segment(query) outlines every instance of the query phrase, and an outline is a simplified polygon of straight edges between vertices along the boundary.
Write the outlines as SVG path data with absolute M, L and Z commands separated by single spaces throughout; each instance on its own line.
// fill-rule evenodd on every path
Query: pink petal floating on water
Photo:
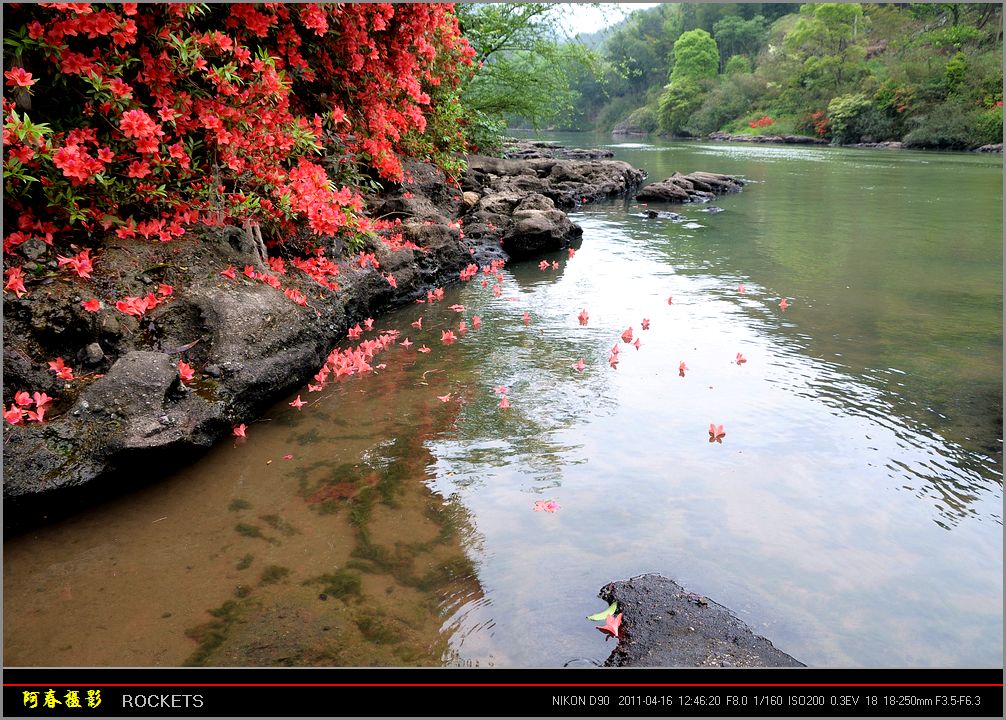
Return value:
M 715 442 L 722 443 L 722 439 L 725 435 L 724 426 L 711 423 L 709 427 L 709 442 Z
M 583 372 L 586 366 L 585 366 L 583 358 L 581 356 L 575 364 L 571 366 L 571 367 L 579 372 Z

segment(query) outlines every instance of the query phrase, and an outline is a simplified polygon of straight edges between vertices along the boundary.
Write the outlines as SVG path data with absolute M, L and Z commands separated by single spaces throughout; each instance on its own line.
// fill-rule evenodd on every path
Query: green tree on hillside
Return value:
M 857 3 L 822 3 L 802 5 L 797 22 L 785 38 L 786 49 L 802 61 L 803 68 L 799 81 L 803 84 L 819 85 L 826 84 L 833 90 L 840 90 L 846 81 L 852 80 L 861 70 L 861 61 L 865 59 L 867 35 L 862 6 Z
M 716 78 L 719 65 L 719 53 L 716 42 L 709 33 L 700 28 L 682 33 L 674 45 L 673 52 L 674 63 L 669 77 L 670 81 L 659 100 L 658 119 L 662 130 L 674 134 L 682 132 L 689 117 L 701 106 L 704 95 L 712 85 L 711 81 Z
M 569 83 L 571 75 L 593 72 L 594 54 L 581 44 L 573 42 L 561 43 L 555 5 L 547 3 L 502 3 L 482 4 L 460 3 L 455 6 L 460 28 L 475 51 L 476 71 L 462 87 L 461 99 L 469 121 L 469 134 L 477 146 L 492 146 L 508 122 L 524 120 L 536 128 L 570 115 L 579 96 Z
M 768 24 L 763 16 L 759 15 L 749 20 L 736 16 L 730 16 L 722 19 L 714 25 L 713 34 L 721 56 L 721 67 L 725 67 L 727 60 L 734 56 L 744 56 L 753 57 L 759 50 L 765 39 Z
M 719 54 L 717 43 L 709 33 L 701 28 L 682 33 L 674 44 L 673 51 L 673 65 L 670 75 L 671 84 L 687 80 L 699 81 L 706 78 L 714 78 L 717 74 L 719 67 Z

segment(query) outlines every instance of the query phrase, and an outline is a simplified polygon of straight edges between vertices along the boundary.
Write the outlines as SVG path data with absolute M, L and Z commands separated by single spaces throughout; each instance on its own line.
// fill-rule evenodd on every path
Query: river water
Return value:
M 632 200 L 605 201 L 571 213 L 584 230 L 582 248 L 543 271 L 535 261 L 506 267 L 499 298 L 478 281 L 448 288 L 443 302 L 406 307 L 379 318 L 374 330 L 397 329 L 416 345 L 386 350 L 376 372 L 300 393 L 309 404 L 297 411 L 285 399 L 249 428 L 247 442 L 223 441 L 198 463 L 159 483 L 4 543 L 4 648 L 6 665 L 351 665 L 578 666 L 600 664 L 614 646 L 583 617 L 604 607 L 595 594 L 608 581 L 656 571 L 730 608 L 756 631 L 809 666 L 1002 666 L 1002 164 L 1000 156 L 693 143 L 627 142 L 581 135 L 554 138 L 577 146 L 606 145 L 655 180 L 692 169 L 739 174 L 750 180 L 742 193 L 718 198 L 719 214 L 700 206 L 674 206 L 687 220 L 649 219 Z M 447 347 L 440 334 L 476 313 L 483 326 Z M 724 424 L 722 443 L 709 443 L 709 423 Z M 619 335 L 630 325 L 641 347 L 621 343 Z M 557 502 L 556 512 L 536 512 L 536 501 Z M 500 385 L 507 387 L 510 409 L 498 408 Z M 615 344 L 622 346 L 616 370 L 607 361 Z

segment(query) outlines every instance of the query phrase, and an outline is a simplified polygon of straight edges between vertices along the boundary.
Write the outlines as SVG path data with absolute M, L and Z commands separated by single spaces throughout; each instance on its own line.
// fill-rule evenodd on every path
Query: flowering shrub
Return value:
M 21 296 L 26 290 L 16 248 L 33 237 L 52 244 L 89 241 L 107 234 L 166 242 L 194 225 L 257 222 L 276 238 L 303 222 L 318 236 L 367 232 L 379 227 L 362 216 L 362 200 L 352 187 L 337 187 L 325 168 L 364 165 L 385 180 L 402 181 L 402 155 L 438 162 L 451 174 L 459 170 L 455 156 L 463 147 L 453 100 L 473 52 L 460 34 L 450 4 L 136 4 L 43 3 L 5 5 L 5 45 L 13 60 L 4 76 L 4 290 Z M 87 280 L 95 259 L 86 251 L 59 256 L 60 264 Z M 324 285 L 333 273 L 323 265 L 303 269 Z M 123 312 L 141 311 L 137 301 Z
M 774 124 L 774 119 L 768 116 L 763 116 L 749 123 L 749 127 L 753 129 L 757 129 L 766 127 Z

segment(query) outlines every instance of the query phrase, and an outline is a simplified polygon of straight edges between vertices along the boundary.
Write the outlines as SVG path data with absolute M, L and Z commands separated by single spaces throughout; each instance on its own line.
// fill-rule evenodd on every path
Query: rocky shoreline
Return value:
M 829 141 L 819 138 L 808 136 L 785 134 L 760 135 L 731 134 L 721 131 L 716 131 L 705 137 L 710 140 L 733 142 L 786 144 L 811 145 L 829 145 Z
M 707 598 L 686 590 L 672 580 L 659 575 L 650 574 L 608 584 L 601 589 L 598 596 L 608 603 L 617 602 L 622 618 L 619 642 L 605 662 L 606 667 L 804 667 L 802 663 L 775 647 L 769 640 L 757 635 L 727 608 Z
M 582 231 L 560 210 L 633 190 L 645 174 L 625 163 L 592 156 L 590 151 L 525 147 L 526 160 L 472 156 L 459 190 L 447 184 L 443 175 L 429 164 L 409 163 L 413 184 L 366 198 L 368 215 L 401 222 L 394 231 L 421 249 L 393 249 L 372 240 L 359 253 L 341 257 L 342 246 L 330 242 L 328 256 L 339 259 L 336 294 L 291 266 L 291 257 L 304 252 L 306 238 L 291 238 L 276 250 L 287 257 L 281 274 L 250 232 L 232 226 L 199 232 L 167 244 L 118 240 L 102 246 L 94 261 L 103 271 L 91 281 L 50 279 L 33 286 L 24 298 L 4 294 L 4 402 L 10 404 L 18 390 L 43 391 L 54 399 L 44 422 L 5 427 L 4 528 L 7 535 L 160 477 L 187 462 L 311 378 L 354 323 L 425 296 L 430 289 L 454 282 L 469 264 L 486 265 L 497 259 L 522 259 L 578 243 Z M 136 318 L 114 309 L 114 298 L 157 292 L 162 283 L 174 289 L 155 308 Z M 74 369 L 74 380 L 60 380 L 46 365 L 59 356 Z M 177 367 L 180 358 L 196 369 L 193 383 L 181 384 Z M 80 303 L 92 297 L 105 298 L 100 312 L 85 312 Z M 282 286 L 303 304 L 260 279 L 271 274 L 282 278 Z M 235 279 L 220 276 L 227 267 L 238 268 Z

